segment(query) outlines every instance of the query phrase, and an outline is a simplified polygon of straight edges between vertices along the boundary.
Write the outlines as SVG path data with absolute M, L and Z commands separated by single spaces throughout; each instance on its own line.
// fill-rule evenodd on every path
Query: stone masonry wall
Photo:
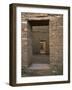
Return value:
M 63 62 L 63 16 L 62 15 L 58 17 L 55 17 L 51 20 L 50 21 L 49 25 L 50 23 L 49 28 L 49 41 L 50 55 L 50 61 L 52 64 L 56 64 L 57 66 L 57 64 L 62 66 Z
M 30 39 L 31 35 L 30 27 L 27 21 L 24 21 L 22 24 L 21 38 L 21 49 L 22 53 L 21 51 L 22 55 L 21 53 L 22 57 L 21 59 L 22 61 L 22 66 L 28 67 L 31 63 L 32 51 L 31 38 Z

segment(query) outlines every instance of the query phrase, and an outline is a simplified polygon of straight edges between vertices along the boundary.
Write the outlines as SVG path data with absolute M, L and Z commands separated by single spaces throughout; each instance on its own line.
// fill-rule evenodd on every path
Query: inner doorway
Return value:
M 46 42 L 44 41 L 40 41 L 40 54 L 45 54 L 46 52 Z

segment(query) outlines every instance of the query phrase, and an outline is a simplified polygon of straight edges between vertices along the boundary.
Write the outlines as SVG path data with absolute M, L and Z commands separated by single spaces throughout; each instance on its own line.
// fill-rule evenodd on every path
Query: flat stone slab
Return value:
M 45 70 L 50 69 L 50 65 L 46 64 L 33 64 L 28 68 L 31 70 Z

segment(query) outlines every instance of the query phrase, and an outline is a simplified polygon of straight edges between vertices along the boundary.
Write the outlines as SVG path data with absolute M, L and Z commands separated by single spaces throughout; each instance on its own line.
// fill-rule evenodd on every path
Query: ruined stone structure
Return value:
M 49 68 L 48 70 L 52 73 L 49 74 L 63 74 L 63 67 L 62 69 L 63 65 L 63 15 L 47 14 L 40 14 L 36 13 L 38 14 L 28 13 L 21 13 L 21 26 L 22 24 L 21 33 L 21 37 L 22 53 L 22 71 L 25 67 L 29 72 L 30 70 L 31 69 L 29 67 L 33 64 L 40 63 L 38 64 L 45 63 L 43 64 L 48 64 Z M 41 73 L 44 75 L 42 72 Z M 38 58 L 39 56 L 39 60 Z M 30 69 L 27 69 L 28 68 Z

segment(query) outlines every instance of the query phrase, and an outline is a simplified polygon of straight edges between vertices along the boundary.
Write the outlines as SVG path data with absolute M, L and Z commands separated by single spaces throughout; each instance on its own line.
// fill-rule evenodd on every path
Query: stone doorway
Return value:
M 40 54 L 46 54 L 46 42 L 44 41 L 40 41 Z
M 32 63 L 37 64 L 49 64 L 50 63 L 49 56 L 49 20 L 31 20 L 27 22 L 29 22 L 29 24 L 31 33 L 32 47 Z

